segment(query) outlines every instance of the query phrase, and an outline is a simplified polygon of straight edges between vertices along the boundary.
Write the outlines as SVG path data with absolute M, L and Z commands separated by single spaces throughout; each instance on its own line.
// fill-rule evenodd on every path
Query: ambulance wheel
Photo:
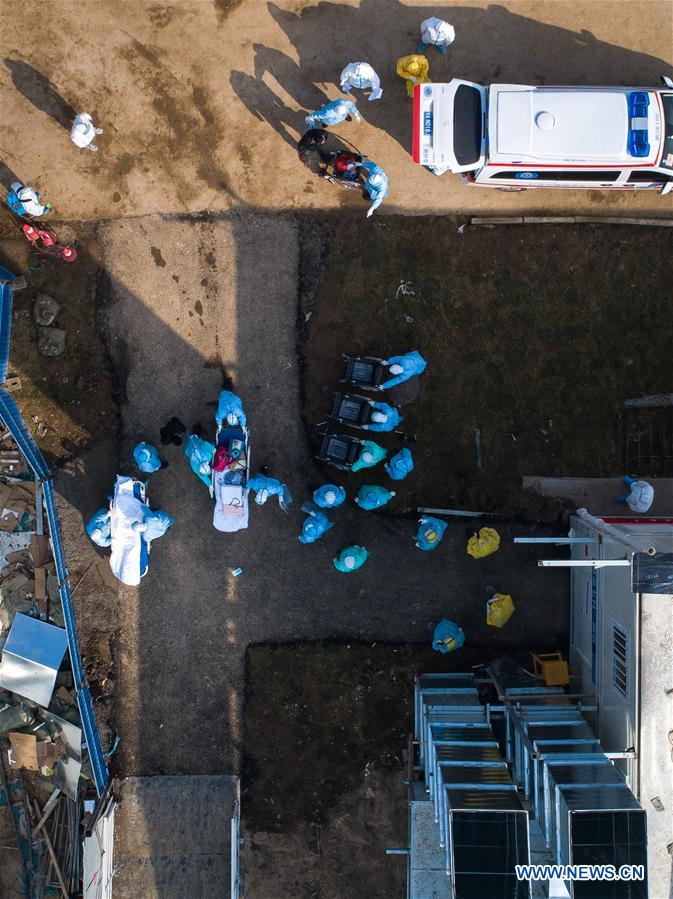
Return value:
M 495 189 L 498 190 L 508 192 L 521 192 L 527 190 L 527 188 L 521 187 L 500 187 Z

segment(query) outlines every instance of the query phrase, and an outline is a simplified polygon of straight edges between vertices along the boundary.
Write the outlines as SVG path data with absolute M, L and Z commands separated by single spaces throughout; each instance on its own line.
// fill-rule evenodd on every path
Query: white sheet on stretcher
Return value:
M 224 472 L 214 472 L 214 493 L 215 505 L 213 517 L 213 525 L 217 530 L 225 532 L 233 532 L 248 527 L 248 490 L 241 486 L 228 485 L 224 483 Z
M 144 521 L 144 507 L 142 502 L 133 495 L 133 478 L 118 475 L 115 487 L 113 501 L 111 507 L 111 551 L 110 564 L 113 574 L 126 585 L 137 586 L 141 579 L 142 538 L 140 533 L 133 530 L 132 524 Z

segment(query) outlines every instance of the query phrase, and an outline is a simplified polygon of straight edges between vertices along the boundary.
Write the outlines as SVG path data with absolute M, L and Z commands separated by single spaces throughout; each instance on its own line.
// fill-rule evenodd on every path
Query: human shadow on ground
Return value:
M 417 51 L 420 21 L 437 13 L 435 6 L 412 7 L 395 0 L 364 0 L 356 7 L 328 1 L 305 6 L 298 13 L 287 11 L 270 2 L 267 9 L 287 35 L 299 58 L 298 64 L 288 58 L 281 65 L 279 51 L 256 47 L 255 79 L 261 77 L 273 52 L 273 71 L 283 70 L 283 87 L 298 104 L 309 107 L 304 97 L 309 83 L 334 83 L 338 90 L 339 73 L 349 61 L 367 60 L 378 73 L 384 91 L 382 99 L 369 103 L 364 93 L 355 90 L 352 95 L 364 119 L 388 133 L 407 150 L 411 145 L 411 106 L 404 85 L 395 72 L 397 58 Z M 445 82 L 458 77 L 487 84 L 493 82 L 543 84 L 658 84 L 661 74 L 673 74 L 671 64 L 657 57 L 599 41 L 589 30 L 573 31 L 516 14 L 498 4 L 484 8 L 452 6 L 446 14 L 456 31 L 456 41 L 443 56 L 431 47 L 427 49 L 432 81 Z
M 280 136 L 292 146 L 296 145 L 296 139 L 289 129 L 294 129 L 300 136 L 306 129 L 304 118 L 307 113 L 327 102 L 327 96 L 309 80 L 292 59 L 281 51 L 258 44 L 254 44 L 254 76 L 238 71 L 232 71 L 230 78 L 231 84 L 238 96 L 255 117 L 269 123 Z M 266 73 L 273 77 L 282 90 L 295 99 L 302 109 L 295 111 L 289 108 L 278 94 L 263 80 Z
M 0 184 L 9 192 L 12 183 L 19 182 L 24 183 L 4 161 L 0 159 Z
M 69 131 L 76 114 L 75 109 L 60 94 L 53 83 L 46 76 L 29 64 L 24 61 L 7 57 L 4 61 L 5 65 L 10 71 L 13 84 L 35 107 L 51 117 L 64 128 Z

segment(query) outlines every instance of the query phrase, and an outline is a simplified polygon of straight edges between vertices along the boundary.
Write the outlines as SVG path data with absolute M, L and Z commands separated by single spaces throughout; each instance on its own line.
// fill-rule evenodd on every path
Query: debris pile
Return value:
M 0 573 L 0 814 L 11 820 L 23 867 L 16 872 L 26 888 L 20 891 L 31 897 L 57 892 L 66 897 L 80 893 L 82 873 L 82 841 L 87 821 L 85 810 L 97 796 L 82 727 L 54 558 L 40 484 L 31 478 L 20 451 L 8 433 L 0 437 Z

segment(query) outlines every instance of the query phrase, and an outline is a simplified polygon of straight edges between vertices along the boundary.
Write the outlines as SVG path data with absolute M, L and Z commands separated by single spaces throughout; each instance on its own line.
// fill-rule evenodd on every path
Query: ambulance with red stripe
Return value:
M 662 77 L 663 87 L 539 86 L 496 84 L 487 87 L 457 78 L 448 83 L 417 84 L 414 89 L 413 128 L 413 162 L 419 165 L 460 174 L 467 185 L 514 190 L 530 188 L 565 188 L 657 190 L 664 195 L 673 190 L 673 80 Z

